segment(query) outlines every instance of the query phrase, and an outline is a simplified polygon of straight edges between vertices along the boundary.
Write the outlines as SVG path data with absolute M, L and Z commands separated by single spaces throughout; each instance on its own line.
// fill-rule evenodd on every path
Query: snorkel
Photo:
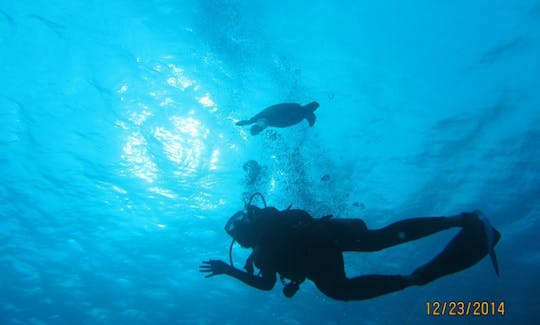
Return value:
M 257 196 L 259 196 L 263 203 L 265 209 L 267 206 L 264 196 L 259 192 L 256 192 L 252 194 L 250 198 L 244 206 L 244 210 L 238 212 L 231 217 L 227 223 L 225 227 L 226 232 L 230 234 L 229 227 L 236 221 L 248 217 L 248 209 L 252 204 L 253 199 Z M 233 247 L 236 241 L 234 237 L 233 236 L 229 249 L 229 262 L 232 268 L 234 265 L 232 257 L 232 253 Z

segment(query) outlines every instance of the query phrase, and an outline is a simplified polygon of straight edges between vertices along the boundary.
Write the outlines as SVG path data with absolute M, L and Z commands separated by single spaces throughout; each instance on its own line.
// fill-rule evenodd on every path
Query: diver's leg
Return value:
M 351 300 L 359 300 L 366 299 L 401 290 L 409 286 L 414 284 L 409 276 L 389 275 L 369 275 L 361 276 L 350 279 L 346 277 L 344 266 L 344 262 L 342 254 L 335 250 L 324 248 L 317 251 L 317 258 L 309 263 L 310 269 L 308 276 L 315 284 L 319 290 L 327 296 L 334 299 L 346 301 Z
M 410 278 L 398 275 L 366 275 L 350 279 L 344 278 L 330 278 L 313 280 L 319 290 L 329 297 L 339 300 L 347 301 L 350 300 L 361 300 L 368 299 L 393 292 L 399 291 L 411 285 Z
M 344 245 L 344 251 L 377 251 L 403 243 L 419 239 L 444 230 L 454 227 L 463 227 L 465 224 L 464 220 L 466 214 L 456 215 L 458 216 L 444 217 L 424 217 L 408 219 L 396 222 L 380 229 L 372 230 L 366 230 L 358 234 L 357 238 L 348 245 Z
M 496 273 L 498 274 L 498 268 L 493 248 L 499 241 L 501 236 L 499 232 L 484 221 L 478 218 L 474 219 L 467 219 L 467 224 L 450 242 L 443 251 L 430 261 L 417 269 L 407 278 L 416 285 L 424 285 L 438 278 L 461 271 L 474 265 L 490 253 L 492 258 Z

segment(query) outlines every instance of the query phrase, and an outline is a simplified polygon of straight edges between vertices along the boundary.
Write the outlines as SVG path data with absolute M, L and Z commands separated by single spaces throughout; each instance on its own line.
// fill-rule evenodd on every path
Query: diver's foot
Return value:
M 479 210 L 475 210 L 471 212 L 462 212 L 459 216 L 461 223 L 462 227 L 466 228 L 475 227 L 479 227 L 482 223 L 481 219 L 479 218 L 484 214 Z
M 501 235 L 496 229 L 492 227 L 489 221 L 485 215 L 479 210 L 476 210 L 472 212 L 465 212 L 461 214 L 463 227 L 471 229 L 481 229 L 482 234 L 485 238 L 485 246 L 490 257 L 496 274 L 499 275 L 499 269 L 497 257 L 494 248 L 499 240 Z
M 475 210 L 471 212 L 463 212 L 458 215 L 448 217 L 449 222 L 451 226 L 456 227 L 461 227 L 467 229 L 484 229 L 485 221 L 484 222 L 485 217 L 482 211 L 478 210 Z
M 479 210 L 475 210 L 471 212 L 463 212 L 457 215 L 447 217 L 448 223 L 450 227 L 456 227 L 469 228 L 480 227 L 481 223 L 479 216 L 483 213 Z
M 418 268 L 410 275 L 406 276 L 406 281 L 411 285 L 424 285 L 443 276 L 461 271 L 475 264 L 487 255 L 489 255 L 491 259 L 495 273 L 499 276 L 499 268 L 497 259 L 494 248 L 500 239 L 501 235 L 496 229 L 492 227 L 487 219 L 479 210 L 471 212 L 466 212 L 459 215 L 448 217 L 449 221 L 453 227 L 462 227 L 462 229 L 445 248 L 442 252 L 426 264 Z

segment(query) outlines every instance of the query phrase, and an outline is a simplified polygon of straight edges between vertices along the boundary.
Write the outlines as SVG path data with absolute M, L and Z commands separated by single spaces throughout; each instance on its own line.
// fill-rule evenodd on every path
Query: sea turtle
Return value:
M 316 102 L 312 102 L 305 105 L 301 105 L 297 103 L 283 103 L 270 106 L 266 108 L 248 120 L 243 120 L 236 123 L 239 126 L 254 124 L 251 128 L 251 134 L 256 135 L 258 134 L 267 127 L 277 127 L 282 128 L 294 125 L 305 119 L 307 120 L 310 126 L 313 126 L 316 120 L 314 112 L 320 105 Z

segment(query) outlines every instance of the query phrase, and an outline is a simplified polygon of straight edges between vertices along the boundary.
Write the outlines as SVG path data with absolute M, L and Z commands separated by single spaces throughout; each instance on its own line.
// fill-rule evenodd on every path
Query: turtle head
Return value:
M 304 107 L 312 112 L 316 110 L 319 106 L 319 103 L 315 101 L 305 105 Z

